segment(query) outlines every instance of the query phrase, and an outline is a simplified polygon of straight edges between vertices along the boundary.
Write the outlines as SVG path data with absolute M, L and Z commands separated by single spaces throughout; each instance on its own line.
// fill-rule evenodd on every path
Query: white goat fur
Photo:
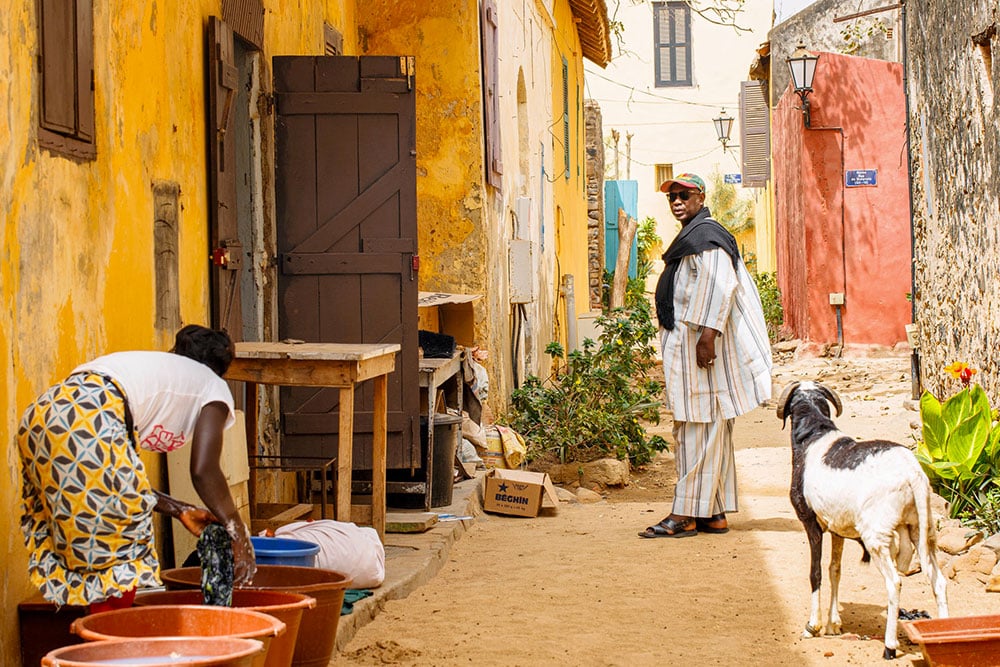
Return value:
M 909 567 L 915 545 L 921 567 L 928 574 L 937 604 L 939 617 L 947 617 L 946 580 L 935 558 L 936 537 L 930 505 L 931 492 L 928 480 L 912 452 L 905 447 L 884 441 L 858 442 L 834 426 L 829 416 L 828 399 L 840 411 L 839 399 L 827 388 L 812 382 L 804 382 L 788 388 L 779 406 L 778 417 L 792 419 L 793 476 L 790 496 L 809 538 L 812 558 L 811 582 L 813 586 L 809 621 L 803 636 L 817 636 L 820 628 L 820 568 L 823 532 L 831 533 L 831 558 L 829 568 L 831 595 L 826 634 L 839 634 L 841 630 L 838 594 L 844 539 L 859 539 L 870 554 L 884 579 L 888 597 L 884 659 L 893 658 L 898 647 L 897 631 L 901 573 Z M 839 448 L 840 467 L 831 467 L 825 457 Z

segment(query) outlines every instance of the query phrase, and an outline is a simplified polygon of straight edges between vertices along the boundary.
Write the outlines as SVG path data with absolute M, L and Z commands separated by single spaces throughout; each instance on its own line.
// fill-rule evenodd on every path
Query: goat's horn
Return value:
M 839 417 L 842 413 L 842 403 L 837 393 L 823 384 L 817 383 L 818 388 L 824 395 L 836 408 L 836 416 Z
M 791 395 L 800 384 L 800 382 L 796 381 L 788 385 L 783 391 L 778 401 L 777 405 L 776 414 L 778 419 L 784 420 L 786 407 Z

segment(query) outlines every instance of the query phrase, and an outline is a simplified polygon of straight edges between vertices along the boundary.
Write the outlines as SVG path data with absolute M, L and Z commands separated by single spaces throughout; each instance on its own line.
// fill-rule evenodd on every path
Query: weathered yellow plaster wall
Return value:
M 557 239 L 556 248 L 558 264 L 557 286 L 565 274 L 573 275 L 575 296 L 573 317 L 590 311 L 587 297 L 588 273 L 588 222 L 586 193 L 585 120 L 583 112 L 584 91 L 583 86 L 584 71 L 580 45 L 573 14 L 568 2 L 564 1 L 554 5 L 555 35 L 552 58 L 553 106 L 555 118 L 561 119 L 563 104 L 562 77 L 562 58 L 566 59 L 568 67 L 569 136 L 570 142 L 569 179 L 564 170 L 562 122 L 553 127 L 553 146 L 554 170 L 553 197 L 557 212 Z M 565 302 L 562 298 L 559 302 L 557 331 L 558 339 L 566 346 L 567 311 Z
M 506 265 L 490 249 L 490 232 L 484 211 L 483 124 L 479 22 L 479 8 L 476 0 L 443 0 L 429 3 L 422 0 L 371 0 L 358 5 L 358 47 L 362 55 L 415 55 L 418 247 L 421 259 L 419 281 L 420 290 L 475 294 L 484 296 L 475 302 L 477 342 L 490 352 L 488 370 L 493 377 L 500 352 L 496 337 L 496 303 L 490 298 L 497 293 L 488 287 L 486 271 L 500 270 Z
M 151 182 L 160 179 L 180 184 L 180 305 L 183 322 L 207 322 L 209 300 L 207 252 L 208 236 L 204 42 L 208 16 L 222 14 L 219 0 L 194 2 L 94 3 L 96 160 L 79 163 L 42 151 L 36 142 L 38 81 L 35 64 L 38 40 L 34 0 L 5 0 L 0 11 L 0 93 L 8 106 L 0 118 L 0 240 L 0 409 L 0 447 L 6 467 L 0 478 L 0 505 L 9 509 L 0 515 L 0 556 L 5 570 L 0 597 L 5 612 L 0 630 L 0 664 L 18 664 L 16 604 L 33 593 L 26 576 L 27 556 L 19 529 L 20 479 L 14 435 L 21 410 L 37 395 L 83 360 L 118 349 L 168 349 L 173 335 L 157 334 L 154 326 L 153 217 Z M 353 0 L 291 4 L 265 0 L 265 58 L 278 54 L 322 54 L 324 19 L 343 33 L 346 53 L 357 51 Z M 159 479 L 161 459 L 156 455 L 143 456 L 153 480 Z

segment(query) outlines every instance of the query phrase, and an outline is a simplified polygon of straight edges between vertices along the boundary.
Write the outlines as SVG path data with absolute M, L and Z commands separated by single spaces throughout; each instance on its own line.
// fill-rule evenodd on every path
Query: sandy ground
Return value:
M 673 457 L 667 453 L 634 475 L 630 487 L 609 491 L 605 501 L 593 504 L 561 504 L 556 513 L 531 519 L 484 515 L 451 552 L 449 562 L 430 583 L 402 600 L 390 601 L 383 612 L 355 636 L 335 662 L 340 665 L 530 665 L 553 664 L 608 665 L 881 665 L 886 597 L 884 586 L 875 568 L 860 563 L 861 547 L 847 543 L 840 594 L 844 636 L 801 639 L 809 611 L 808 546 L 788 499 L 790 460 L 788 438 L 770 405 L 739 418 L 735 428 L 741 511 L 730 515 L 730 533 L 682 539 L 640 539 L 636 533 L 669 513 L 674 477 Z M 858 437 L 883 437 L 911 443 L 918 415 L 912 408 L 908 358 L 786 361 L 775 367 L 776 394 L 791 379 L 820 379 L 840 392 L 845 410 L 837 425 Z M 980 583 L 950 581 L 948 594 L 952 615 L 1000 613 L 1000 595 L 986 593 Z M 901 608 L 936 611 L 926 576 L 918 573 L 903 580 Z M 910 644 L 900 627 L 900 655 L 892 665 L 924 665 L 919 647 Z M 657 428 L 669 436 L 669 418 Z

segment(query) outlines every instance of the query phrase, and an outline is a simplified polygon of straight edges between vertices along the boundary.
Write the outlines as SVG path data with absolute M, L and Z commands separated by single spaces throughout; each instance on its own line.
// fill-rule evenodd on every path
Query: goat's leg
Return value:
M 841 565 L 844 542 L 844 538 L 831 532 L 831 555 L 829 567 L 830 595 L 830 604 L 827 624 L 825 634 L 830 635 L 841 635 L 842 622 L 839 612 L 839 586 L 841 575 Z
M 809 544 L 811 560 L 810 567 L 811 605 L 810 617 L 802 636 L 806 638 L 818 636 L 821 632 L 820 617 L 820 594 L 822 574 L 821 568 L 822 548 L 822 538 L 823 532 L 816 519 L 814 514 L 810 520 L 803 520 Z
M 947 580 L 940 568 L 934 552 L 928 553 L 926 549 L 920 553 L 921 559 L 921 567 L 927 572 L 937 605 L 939 618 L 947 618 L 949 615 L 947 599 Z M 930 544 L 931 549 L 934 549 L 934 544 Z
M 899 642 L 897 637 L 898 627 L 899 598 L 901 587 L 901 578 L 888 550 L 884 545 L 870 551 L 873 559 L 884 578 L 888 599 L 886 614 L 886 621 L 883 659 L 890 660 L 895 658 Z

